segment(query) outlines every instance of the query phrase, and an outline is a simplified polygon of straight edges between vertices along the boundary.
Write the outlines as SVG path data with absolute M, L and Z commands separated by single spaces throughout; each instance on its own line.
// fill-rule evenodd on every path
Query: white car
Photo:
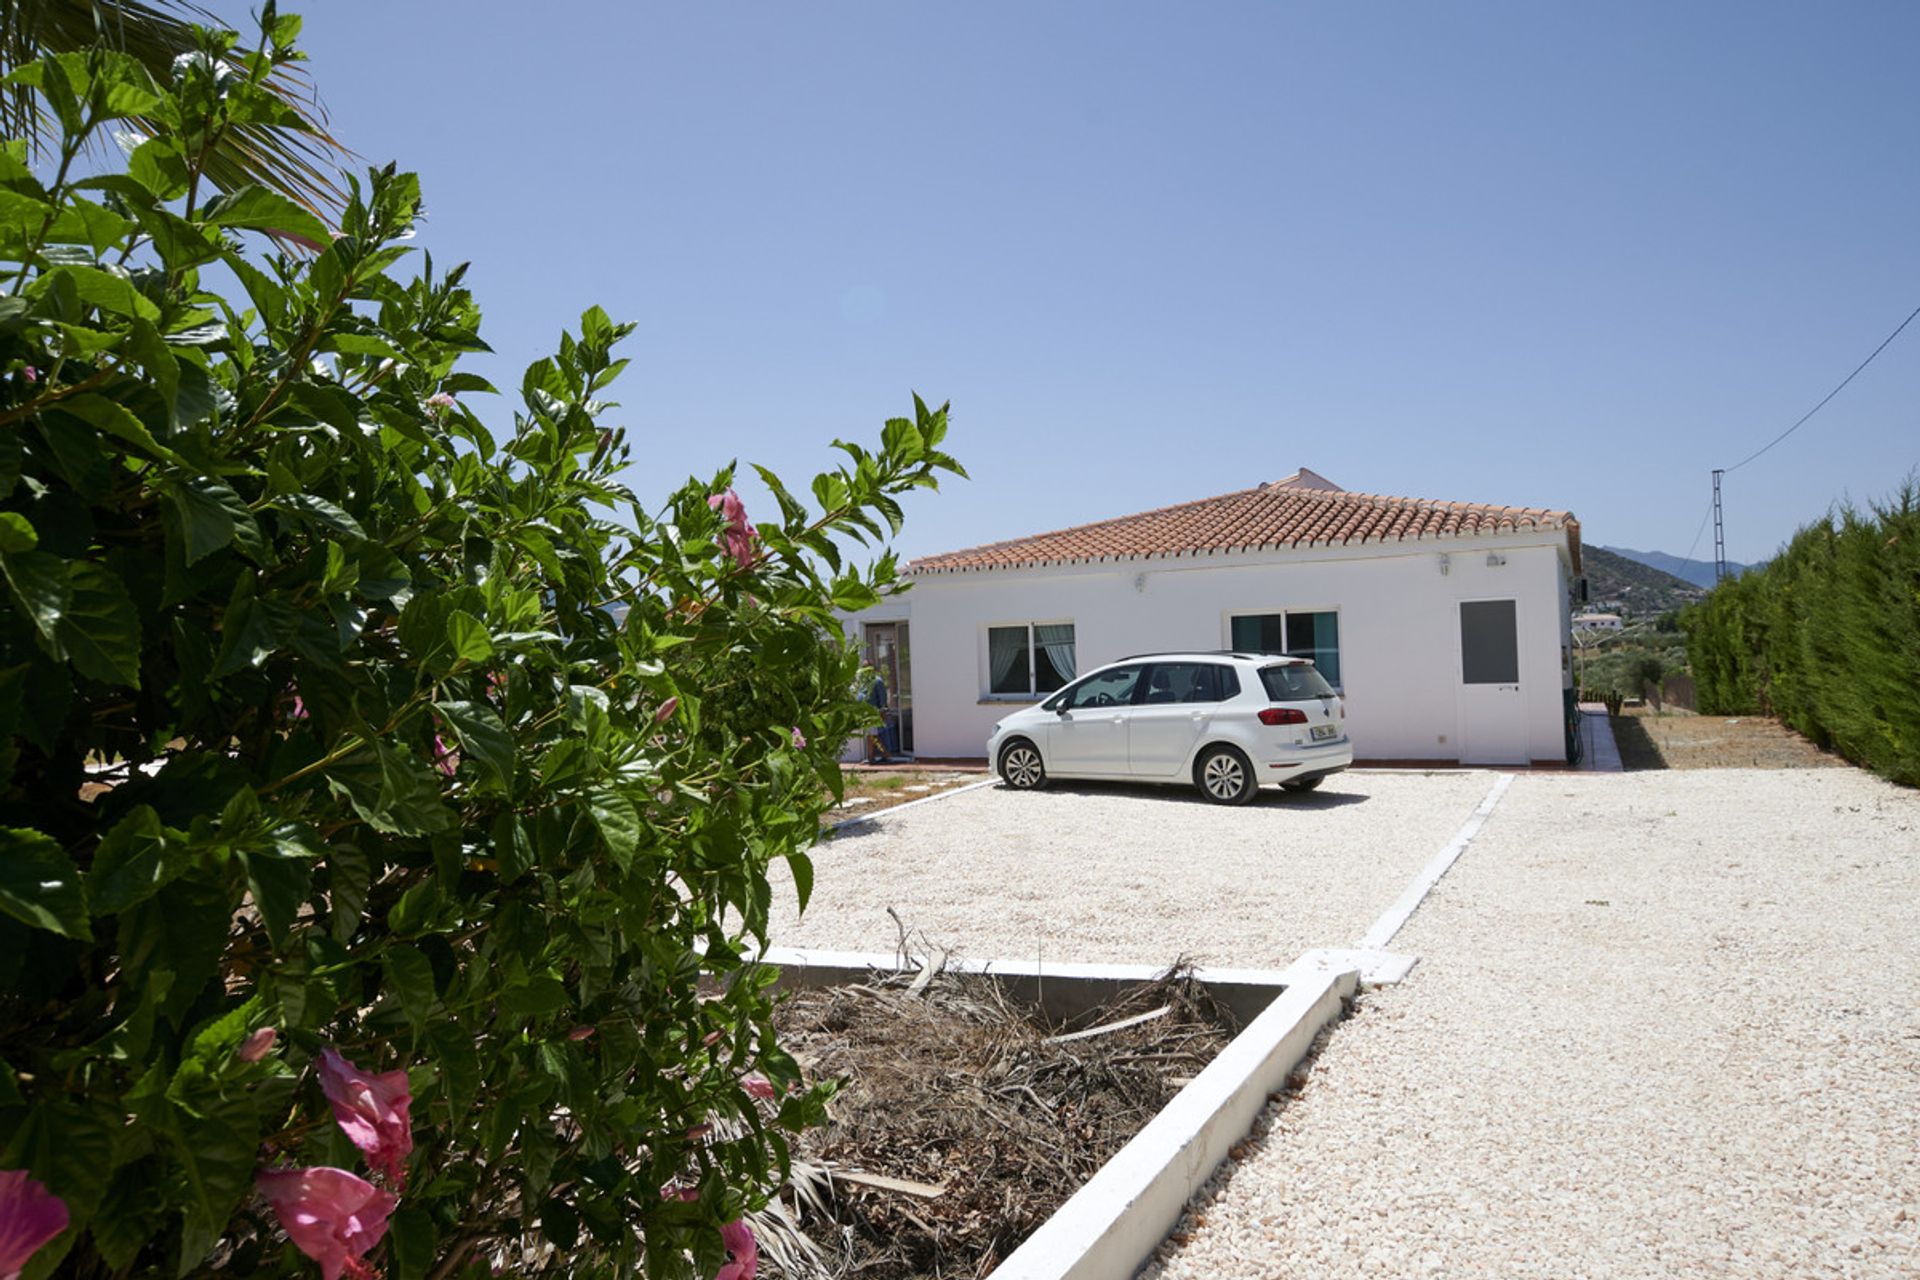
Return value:
M 987 754 L 1008 787 L 1038 789 L 1051 778 L 1193 783 L 1208 800 L 1225 804 L 1247 803 L 1263 783 L 1274 782 L 1291 791 L 1307 791 L 1353 762 L 1342 699 L 1308 660 L 1272 654 L 1179 652 L 1135 656 L 1104 666 L 1071 682 L 1038 705 L 1015 712 L 994 726 Z

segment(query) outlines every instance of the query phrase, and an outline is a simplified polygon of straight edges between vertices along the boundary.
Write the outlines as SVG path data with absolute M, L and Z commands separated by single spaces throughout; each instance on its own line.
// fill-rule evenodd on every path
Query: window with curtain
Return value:
M 1342 685 L 1337 611 L 1288 611 L 1283 613 L 1239 615 L 1230 617 L 1230 640 L 1234 650 L 1283 654 L 1312 660 L 1329 684 L 1338 687 Z
M 1074 678 L 1076 671 L 1074 624 L 1070 623 L 1033 623 L 989 627 L 988 631 L 988 692 L 993 695 L 1037 696 L 1056 691 Z

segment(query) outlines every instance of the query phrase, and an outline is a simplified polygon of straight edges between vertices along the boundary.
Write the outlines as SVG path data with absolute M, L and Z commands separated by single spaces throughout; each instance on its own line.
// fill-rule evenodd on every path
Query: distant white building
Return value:
M 1603 631 L 1616 631 L 1624 629 L 1621 615 L 1610 613 L 1587 613 L 1574 616 L 1571 623 L 1576 630 Z
M 1571 698 L 1569 584 L 1581 574 L 1579 524 L 1569 512 L 1350 493 L 1304 468 L 1281 482 L 1121 518 L 924 558 L 907 566 L 913 590 L 845 620 L 889 686 L 898 748 L 926 758 L 979 758 L 992 725 L 1014 707 L 1034 703 L 1092 668 L 1137 653 L 1168 650 L 1269 650 L 1311 658 L 1345 696 L 1356 754 L 1363 760 L 1458 761 L 1485 765 L 1566 762 Z

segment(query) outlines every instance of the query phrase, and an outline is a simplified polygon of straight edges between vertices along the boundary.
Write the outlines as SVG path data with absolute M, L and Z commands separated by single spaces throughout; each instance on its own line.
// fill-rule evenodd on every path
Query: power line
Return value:
M 1769 451 L 1813 417 L 1877 357 L 1916 317 L 1920 317 L 1920 307 L 1916 307 L 1885 340 L 1832 390 L 1795 423 L 1758 450 L 1732 466 L 1723 469 L 1727 472 L 1736 471 Z
M 1713 505 L 1710 501 L 1704 512 L 1699 526 L 1686 554 L 1683 558 L 1684 562 L 1691 563 L 1693 551 L 1697 548 L 1698 544 L 1713 510 Z

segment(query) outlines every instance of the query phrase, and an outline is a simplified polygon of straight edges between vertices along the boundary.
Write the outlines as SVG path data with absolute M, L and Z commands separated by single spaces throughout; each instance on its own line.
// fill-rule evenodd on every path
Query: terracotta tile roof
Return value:
M 1403 541 L 1534 530 L 1567 530 L 1576 573 L 1579 569 L 1579 524 L 1567 511 L 1438 501 L 1294 486 L 1282 482 L 1118 518 L 917 559 L 906 566 L 910 574 L 925 575 L 1057 564 L 1188 556 L 1308 545 Z

